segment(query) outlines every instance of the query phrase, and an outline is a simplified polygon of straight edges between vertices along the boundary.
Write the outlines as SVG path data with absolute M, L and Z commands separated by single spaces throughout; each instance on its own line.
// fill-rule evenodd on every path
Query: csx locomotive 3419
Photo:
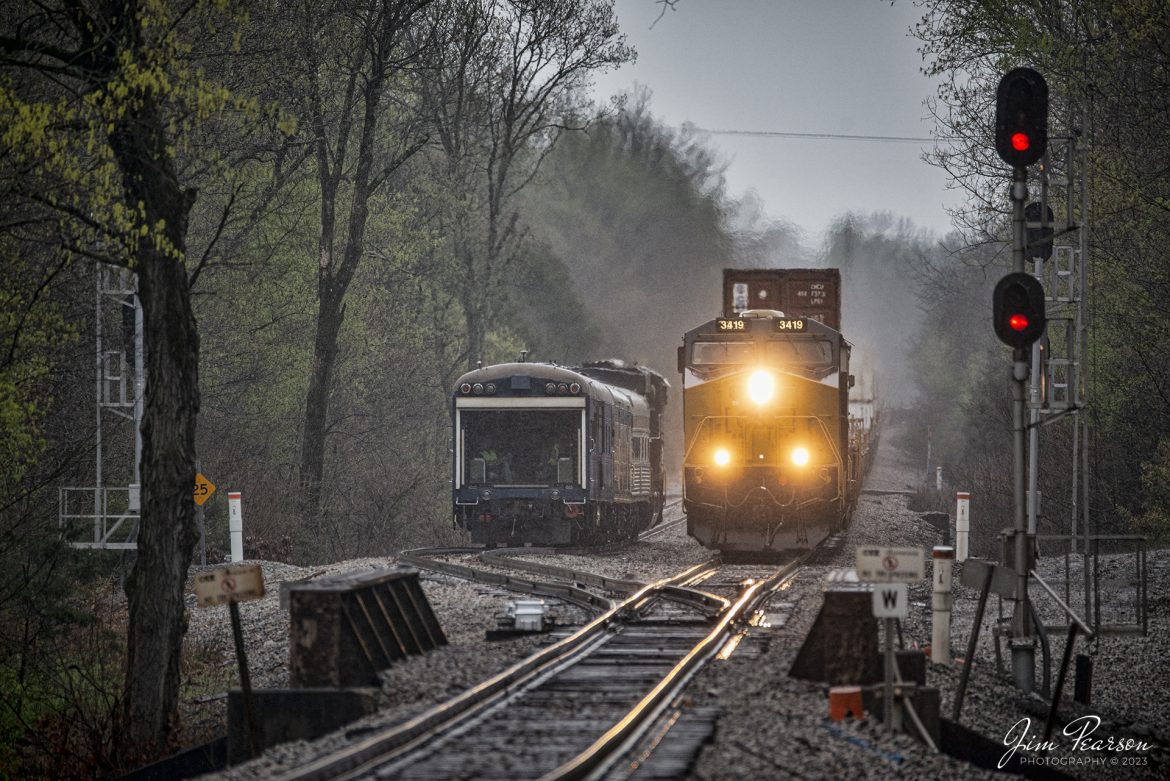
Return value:
M 452 406 L 454 433 L 454 515 L 456 524 L 470 533 L 473 542 L 488 545 L 560 545 L 591 544 L 630 537 L 660 521 L 664 488 L 662 457 L 661 419 L 667 396 L 667 380 L 647 369 L 609 360 L 572 369 L 550 364 L 523 362 L 494 365 L 469 372 L 455 382 Z
M 839 276 L 834 269 L 725 271 L 725 316 L 713 319 L 686 333 L 679 354 L 679 369 L 683 376 L 684 450 L 684 503 L 689 533 L 705 546 L 727 552 L 772 552 L 814 546 L 846 522 L 855 503 L 867 455 L 869 431 L 856 421 L 851 427 L 849 412 L 850 346 L 839 331 Z

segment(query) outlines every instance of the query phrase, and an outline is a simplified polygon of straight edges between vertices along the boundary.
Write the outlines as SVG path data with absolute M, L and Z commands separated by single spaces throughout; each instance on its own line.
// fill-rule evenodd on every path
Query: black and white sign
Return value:
M 924 556 L 922 548 L 906 548 L 859 546 L 857 550 L 856 565 L 858 579 L 863 582 L 914 582 L 924 578 Z
M 877 618 L 905 618 L 908 614 L 908 587 L 906 583 L 885 583 L 873 585 L 873 615 Z

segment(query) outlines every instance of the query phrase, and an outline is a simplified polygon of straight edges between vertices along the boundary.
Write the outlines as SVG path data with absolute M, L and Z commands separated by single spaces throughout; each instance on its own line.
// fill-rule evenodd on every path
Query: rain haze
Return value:
M 929 138 L 933 125 L 924 102 L 933 92 L 933 84 L 921 73 L 921 59 L 908 32 L 921 13 L 912 3 L 869 0 L 832 0 L 814 3 L 801 0 L 680 0 L 673 10 L 651 0 L 617 0 L 616 7 L 623 30 L 638 53 L 637 62 L 597 78 L 594 92 L 599 101 L 642 84 L 652 90 L 651 110 L 665 123 L 713 130 Z M 818 139 L 712 133 L 708 145 L 724 157 L 729 195 L 737 198 L 754 190 L 769 217 L 792 223 L 801 230 L 805 244 L 815 247 L 834 216 L 847 212 L 887 211 L 942 236 L 950 229 L 945 207 L 959 203 L 959 193 L 947 189 L 944 173 L 920 160 L 930 142 Z

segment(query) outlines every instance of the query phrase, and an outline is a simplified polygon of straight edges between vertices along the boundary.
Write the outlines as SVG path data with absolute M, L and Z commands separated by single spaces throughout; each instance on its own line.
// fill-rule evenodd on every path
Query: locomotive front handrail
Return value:
M 690 460 L 692 452 L 698 444 L 705 426 L 710 422 L 727 420 L 772 423 L 783 420 L 814 420 L 820 426 L 824 439 L 828 444 L 833 455 L 838 464 L 842 461 L 840 452 L 822 416 L 808 415 L 779 415 L 771 417 L 751 416 L 704 416 L 684 455 L 683 462 L 685 466 Z

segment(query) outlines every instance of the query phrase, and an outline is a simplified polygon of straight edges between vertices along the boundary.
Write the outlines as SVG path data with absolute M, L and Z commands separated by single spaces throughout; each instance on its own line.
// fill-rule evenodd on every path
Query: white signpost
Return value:
M 243 531 L 241 500 L 242 496 L 240 492 L 228 492 L 229 508 L 229 524 L 231 559 L 232 563 L 244 561 Z
M 856 556 L 856 568 L 859 581 L 873 583 L 873 613 L 876 618 L 883 619 L 885 639 L 885 681 L 883 701 L 884 720 L 887 731 L 891 732 L 899 727 L 895 722 L 898 715 L 894 707 L 895 656 L 893 646 L 894 620 L 908 616 L 908 583 L 920 581 L 924 576 L 924 554 L 921 548 L 858 546 Z
M 968 553 L 970 522 L 970 494 L 966 492 L 956 492 L 956 560 L 960 562 L 967 561 Z

